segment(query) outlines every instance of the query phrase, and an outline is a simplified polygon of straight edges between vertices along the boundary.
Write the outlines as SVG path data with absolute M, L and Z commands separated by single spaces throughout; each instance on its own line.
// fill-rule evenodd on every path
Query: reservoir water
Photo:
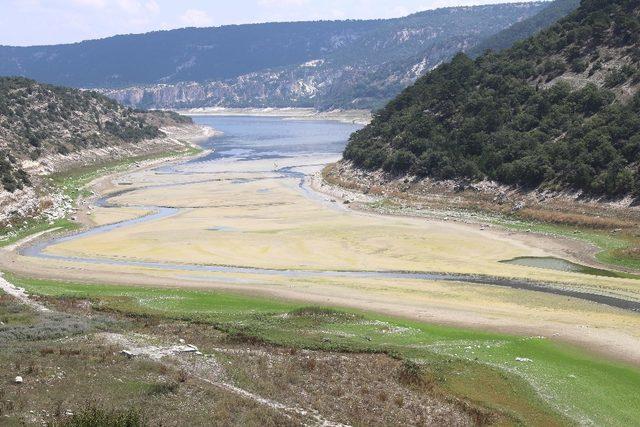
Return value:
M 342 153 L 351 134 L 360 129 L 361 125 L 330 121 L 291 120 L 274 117 L 222 116 L 194 117 L 197 123 L 210 126 L 224 134 L 220 137 L 214 137 L 202 147 L 216 149 L 213 153 L 208 156 L 195 160 L 191 163 L 206 162 L 218 159 L 231 157 L 243 160 L 253 160 L 261 158 L 278 158 L 305 155 L 338 155 Z

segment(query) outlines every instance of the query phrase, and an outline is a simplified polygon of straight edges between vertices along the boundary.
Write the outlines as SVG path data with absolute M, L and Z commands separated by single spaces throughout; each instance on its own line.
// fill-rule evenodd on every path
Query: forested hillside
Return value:
M 323 53 L 331 52 L 370 31 L 379 24 L 375 21 L 325 21 L 310 23 L 280 23 L 202 28 L 192 28 L 135 35 L 124 35 L 72 44 L 62 45 L 26 47 L 0 47 L 0 75 L 20 75 L 48 83 L 85 88 L 103 88 L 187 81 L 203 81 L 231 78 L 262 69 L 306 62 Z
M 353 135 L 344 156 L 358 167 L 373 170 L 382 169 L 397 176 L 406 174 L 439 179 L 493 180 L 526 188 L 571 189 L 594 195 L 620 196 L 640 193 L 640 93 L 640 3 L 629 0 L 584 0 L 578 10 L 549 29 L 499 53 L 487 53 L 474 60 L 462 54 L 431 72 L 405 91 L 376 115 L 371 125 Z
M 164 123 L 176 123 L 184 120 L 178 116 L 167 113 L 141 113 L 122 106 L 104 96 L 95 93 L 47 85 L 23 78 L 0 78 L 0 177 L 3 189 L 12 192 L 30 183 L 27 173 L 19 167 L 23 160 L 36 160 L 46 155 L 59 153 L 64 154 L 87 148 L 103 147 L 154 138 L 161 134 L 157 124 Z
M 100 88 L 106 94 L 131 106 L 147 108 L 232 107 L 269 107 L 364 108 L 379 107 L 436 65 L 448 60 L 457 52 L 475 46 L 478 42 L 536 14 L 548 6 L 544 1 L 431 10 L 396 19 L 365 21 L 333 21 L 244 25 L 197 29 L 186 29 L 116 37 L 68 45 L 24 47 L 0 47 L 0 75 L 19 75 L 54 84 L 86 88 Z
M 511 47 L 517 42 L 528 38 L 543 30 L 548 28 L 577 9 L 580 4 L 580 0 L 555 0 L 537 14 L 529 18 L 514 24 L 508 28 L 496 34 L 485 39 L 467 52 L 470 57 L 476 57 L 482 54 L 487 50 L 499 51 Z

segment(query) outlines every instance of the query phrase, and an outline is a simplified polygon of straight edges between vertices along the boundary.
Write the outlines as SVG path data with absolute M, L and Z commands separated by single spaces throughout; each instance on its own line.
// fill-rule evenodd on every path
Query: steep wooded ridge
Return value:
M 133 143 L 161 136 L 160 125 L 181 123 L 186 119 L 172 113 L 141 113 L 120 105 L 107 97 L 93 92 L 47 85 L 23 78 L 0 78 L 0 178 L 2 182 L 1 190 L 13 192 L 30 184 L 30 178 L 22 167 L 25 162 L 35 161 L 45 156 L 55 154 L 65 155 L 80 150 Z
M 528 38 L 543 30 L 548 28 L 577 9 L 580 4 L 580 0 L 557 0 L 552 2 L 545 8 L 535 15 L 529 18 L 514 24 L 508 28 L 498 33 L 483 40 L 466 53 L 471 57 L 476 57 L 482 54 L 487 50 L 499 51 L 511 47 L 517 42 Z
M 492 180 L 508 185 L 555 190 L 578 190 L 587 195 L 623 196 L 640 194 L 640 93 L 640 5 L 637 0 L 583 0 L 579 9 L 547 30 L 500 53 L 487 53 L 473 60 L 462 54 L 428 74 L 377 113 L 369 126 L 353 135 L 345 152 L 345 158 L 360 168 L 373 171 L 381 169 L 393 175 L 411 175 L 439 179 Z
M 88 88 L 102 88 L 104 93 L 128 105 L 147 108 L 235 107 L 314 107 L 319 109 L 379 107 L 430 69 L 452 57 L 457 51 L 469 49 L 481 40 L 536 14 L 549 5 L 543 2 L 451 8 L 428 11 L 397 19 L 361 21 L 278 23 L 177 30 L 115 37 L 69 45 L 29 47 L 0 47 L 0 75 L 20 75 L 49 83 Z

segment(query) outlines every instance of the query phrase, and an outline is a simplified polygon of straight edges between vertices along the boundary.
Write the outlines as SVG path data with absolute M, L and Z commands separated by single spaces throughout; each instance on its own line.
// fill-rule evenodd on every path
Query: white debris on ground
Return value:
M 0 290 L 1 290 L 17 299 L 24 304 L 40 312 L 49 312 L 49 309 L 43 305 L 31 299 L 30 297 L 24 289 L 17 287 L 9 282 L 4 278 L 2 273 L 0 273 Z
M 516 357 L 515 361 L 516 360 L 518 362 L 533 362 L 533 360 L 529 358 L 523 357 Z
M 21 226 L 25 226 L 28 224 L 27 219 L 21 224 L 11 225 L 10 220 L 17 218 L 30 218 L 38 220 L 43 220 L 52 225 L 58 220 L 67 217 L 73 210 L 73 202 L 70 198 L 59 191 L 48 191 L 48 195 L 38 198 L 31 188 L 24 191 L 14 194 L 3 192 L 0 198 L 2 201 L 0 211 L 0 225 L 5 223 L 8 232 L 0 236 L 0 241 L 10 239 L 16 236 L 20 230 Z
M 153 360 L 158 361 L 165 357 L 183 354 L 194 353 L 199 353 L 198 347 L 187 344 L 183 344 L 167 346 L 155 345 L 145 345 L 137 344 L 136 341 L 129 339 L 120 334 L 115 334 L 105 333 L 101 335 L 111 343 L 118 344 L 126 348 L 121 353 L 129 358 L 140 357 L 147 357 Z
M 392 325 L 386 322 L 377 320 L 371 321 L 365 321 L 360 323 L 364 325 L 369 325 L 381 327 L 379 332 L 387 334 L 402 334 L 418 332 L 416 330 L 411 328 Z

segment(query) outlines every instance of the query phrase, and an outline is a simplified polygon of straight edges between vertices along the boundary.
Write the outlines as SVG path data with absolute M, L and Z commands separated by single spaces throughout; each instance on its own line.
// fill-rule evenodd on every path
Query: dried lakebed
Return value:
M 167 270 L 260 274 L 293 277 L 327 276 L 349 278 L 410 279 L 437 281 L 448 281 L 505 287 L 546 293 L 580 299 L 626 310 L 640 312 L 640 302 L 608 296 L 565 289 L 546 283 L 495 277 L 427 272 L 373 271 L 285 270 L 232 266 L 165 263 L 116 259 L 72 257 L 48 254 L 44 251 L 49 247 L 62 243 L 86 237 L 99 235 L 120 228 L 171 217 L 179 212 L 178 208 L 155 206 L 132 206 L 132 207 L 156 212 L 142 217 L 94 228 L 87 231 L 38 243 L 21 250 L 21 254 L 25 256 L 54 260 L 71 261 L 94 264 L 144 267 Z M 98 206 L 117 209 L 118 205 L 108 203 L 109 198 L 103 198 Z M 532 266 L 540 268 L 547 264 L 538 264 L 534 262 Z M 567 261 L 555 259 L 572 265 L 576 265 Z M 219 227 L 216 231 L 222 231 Z
M 622 297 L 572 289 L 570 285 L 528 279 L 514 279 L 483 274 L 470 274 L 422 271 L 405 269 L 375 269 L 271 268 L 202 262 L 187 263 L 113 257 L 108 255 L 96 256 L 65 255 L 48 250 L 62 244 L 76 242 L 88 238 L 98 238 L 115 231 L 171 219 L 181 213 L 185 206 L 174 206 L 168 201 L 166 205 L 138 205 L 119 200 L 124 196 L 151 190 L 160 191 L 199 185 L 215 185 L 223 180 L 219 176 L 225 173 L 235 173 L 235 177 L 226 179 L 236 185 L 279 179 L 297 182 L 297 188 L 305 197 L 315 203 L 327 202 L 305 185 L 306 167 L 318 167 L 313 161 L 318 155 L 334 155 L 340 150 L 347 134 L 357 126 L 326 122 L 304 124 L 305 131 L 312 126 L 312 134 L 299 142 L 300 134 L 290 130 L 297 122 L 283 122 L 289 126 L 284 126 L 273 118 L 252 119 L 259 121 L 258 132 L 267 130 L 265 135 L 238 133 L 238 127 L 244 125 L 243 118 L 217 118 L 232 131 L 229 136 L 212 142 L 217 151 L 202 159 L 168 167 L 158 167 L 151 172 L 156 175 L 194 177 L 194 179 L 171 183 L 151 184 L 140 187 L 133 186 L 133 182 L 127 181 L 119 185 L 128 187 L 99 200 L 96 206 L 106 209 L 132 208 L 153 213 L 144 216 L 96 227 L 86 231 L 38 243 L 21 250 L 21 255 L 32 258 L 114 266 L 151 268 L 160 270 L 281 276 L 295 278 L 331 277 L 361 279 L 406 280 L 452 282 L 504 287 L 579 299 L 625 310 L 640 311 L 640 302 L 632 297 Z M 617 277 L 615 273 L 576 265 L 564 260 L 547 257 L 516 257 L 505 263 L 588 274 L 593 270 L 604 276 Z M 273 162 L 273 167 L 257 169 L 264 176 L 241 177 L 239 165 L 264 162 Z M 213 224 L 206 230 L 216 232 L 242 233 L 242 229 L 222 224 Z M 217 168 L 214 177 L 197 178 L 211 173 L 207 165 L 227 165 L 228 170 Z M 264 188 L 256 191 L 268 197 L 271 188 Z M 298 160 L 289 165 L 279 167 L 278 162 L 289 162 L 292 158 Z M 338 204 L 329 205 L 334 209 L 341 209 Z M 192 210 L 199 206 L 187 206 Z M 555 260 L 552 264 L 543 260 Z M 563 268 L 567 266 L 582 268 Z

